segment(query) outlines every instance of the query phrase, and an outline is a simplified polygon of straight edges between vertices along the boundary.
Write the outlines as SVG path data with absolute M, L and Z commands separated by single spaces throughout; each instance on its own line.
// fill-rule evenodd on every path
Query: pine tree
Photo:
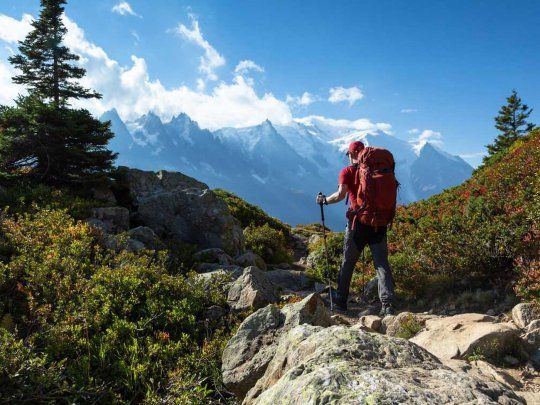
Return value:
M 52 184 L 63 184 L 82 186 L 106 180 L 116 155 L 107 149 L 108 142 L 113 137 L 109 123 L 102 123 L 84 109 L 73 109 L 69 107 L 70 99 L 101 98 L 99 94 L 81 86 L 77 81 L 85 75 L 86 70 L 73 64 L 80 58 L 61 43 L 67 31 L 61 19 L 66 0 L 41 0 L 42 8 L 39 19 L 33 22 L 33 29 L 19 45 L 20 54 L 10 58 L 10 62 L 21 72 L 12 79 L 16 83 L 25 85 L 29 96 L 19 96 L 14 107 L 0 107 L 0 171 L 7 177 L 25 176 Z
M 52 100 L 57 107 L 64 106 L 70 98 L 80 99 L 101 98 L 100 94 L 84 88 L 75 81 L 84 77 L 86 70 L 71 63 L 79 60 L 79 56 L 71 53 L 67 47 L 62 44 L 62 40 L 67 31 L 62 19 L 66 0 L 41 0 L 42 8 L 39 19 L 32 22 L 33 29 L 19 45 L 20 54 L 10 57 L 9 62 L 22 73 L 12 78 L 14 83 L 25 85 L 30 93 L 46 100 Z
M 500 152 L 505 150 L 513 144 L 516 140 L 525 135 L 533 129 L 534 125 L 526 121 L 532 111 L 527 105 L 523 104 L 515 89 L 511 95 L 506 99 L 508 103 L 500 108 L 499 114 L 495 119 L 496 124 L 495 128 L 501 132 L 497 137 L 493 144 L 487 145 L 488 155 L 486 159 Z

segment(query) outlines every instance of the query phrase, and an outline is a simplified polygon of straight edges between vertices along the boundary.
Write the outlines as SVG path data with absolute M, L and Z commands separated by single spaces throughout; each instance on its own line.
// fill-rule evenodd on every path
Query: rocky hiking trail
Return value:
M 88 222 L 99 229 L 111 249 L 158 249 L 172 239 L 192 243 L 199 247 L 192 257 L 199 278 L 204 282 L 220 276 L 226 279 L 227 305 L 210 307 L 206 314 L 207 320 L 222 319 L 229 311 L 248 314 L 225 347 L 222 358 L 222 377 L 227 388 L 242 404 L 394 404 L 403 403 L 426 404 L 540 404 L 540 310 L 532 304 L 522 303 L 515 305 L 504 302 L 487 310 L 444 302 L 433 303 L 430 309 L 420 311 L 410 306 L 398 306 L 398 315 L 381 318 L 377 314 L 376 280 L 369 281 L 361 297 L 353 296 L 346 313 L 331 313 L 325 305 L 319 292 L 324 286 L 316 284 L 307 275 L 306 268 L 309 262 L 308 245 L 321 236 L 292 229 L 293 264 L 267 264 L 259 255 L 245 249 L 242 228 L 223 202 L 204 184 L 181 174 L 161 171 L 157 173 L 126 169 L 125 188 L 120 194 L 125 200 L 120 207 L 112 192 L 102 191 L 98 198 L 110 205 L 94 209 Z

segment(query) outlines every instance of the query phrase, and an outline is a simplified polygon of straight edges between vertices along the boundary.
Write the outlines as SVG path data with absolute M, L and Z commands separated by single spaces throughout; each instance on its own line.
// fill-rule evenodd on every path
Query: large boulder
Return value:
M 245 319 L 239 327 L 237 332 L 227 344 L 223 352 L 222 365 L 223 380 L 228 389 L 236 395 L 239 399 L 243 399 L 249 389 L 253 387 L 258 380 L 265 372 L 268 365 L 275 353 L 278 343 L 279 337 L 296 326 L 302 324 L 320 325 L 325 327 L 333 324 L 330 314 L 317 294 L 312 294 L 300 302 L 286 305 L 281 309 L 274 305 L 269 305 L 255 312 Z
M 244 244 L 242 229 L 239 222 L 231 215 L 225 203 L 221 200 L 209 189 L 207 185 L 181 173 L 175 172 L 160 171 L 156 173 L 134 169 L 125 169 L 126 179 L 132 203 L 136 210 L 135 219 L 154 230 L 159 237 L 170 238 L 196 244 L 201 248 L 221 248 L 229 254 L 234 256 L 242 253 Z
M 92 224 L 101 228 L 108 233 L 117 233 L 129 230 L 130 220 L 130 214 L 128 208 L 113 206 L 115 207 L 105 207 L 93 208 L 91 211 L 91 217 L 89 221 Z
M 260 256 L 255 253 L 251 251 L 248 251 L 243 254 L 238 256 L 234 260 L 236 264 L 245 267 L 254 266 L 259 268 L 263 270 L 267 270 L 267 266 L 264 260 Z
M 208 248 L 210 249 L 205 249 L 197 252 L 193 255 L 193 259 L 198 262 L 209 263 L 217 263 L 221 265 L 232 265 L 233 261 L 231 257 L 220 248 Z
M 520 328 L 526 328 L 529 324 L 535 320 L 540 319 L 540 307 L 532 303 L 520 303 L 512 308 L 512 318 L 515 324 Z
M 245 405 L 308 404 L 400 404 L 408 403 L 421 404 L 524 404 L 523 400 L 510 389 L 495 381 L 480 381 L 462 372 L 456 372 L 440 363 L 438 359 L 418 346 L 405 340 L 363 331 L 358 327 L 335 326 L 324 328 L 305 324 L 296 327 L 281 337 L 280 342 L 264 374 L 249 392 L 244 402 Z
M 162 243 L 159 238 L 151 228 L 144 226 L 139 226 L 128 231 L 128 235 L 131 239 L 140 243 L 144 246 L 144 248 L 155 250 L 160 249 L 164 247 Z
M 228 294 L 228 303 L 233 309 L 238 310 L 259 309 L 271 303 L 279 302 L 279 294 L 275 285 L 266 278 L 265 272 L 253 266 L 246 268 L 243 273 L 232 285 Z
M 297 270 L 277 269 L 266 272 L 267 278 L 277 286 L 280 290 L 285 291 L 293 291 L 293 292 L 305 290 L 309 288 L 313 285 L 313 282 L 309 280 L 305 273 L 305 272 Z
M 518 330 L 512 323 L 498 323 L 496 318 L 481 314 L 469 313 L 449 317 L 435 318 L 426 320 L 425 329 L 409 340 L 427 350 L 441 359 L 466 358 L 476 351 L 493 356 L 504 354 L 510 348 L 515 348 L 515 344 L 519 341 Z

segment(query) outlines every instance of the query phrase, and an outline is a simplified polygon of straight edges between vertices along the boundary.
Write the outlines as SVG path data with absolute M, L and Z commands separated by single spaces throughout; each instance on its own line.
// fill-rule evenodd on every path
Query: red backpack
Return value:
M 373 147 L 366 147 L 361 153 L 359 157 L 359 163 L 355 177 L 355 184 L 359 185 L 356 198 L 357 207 L 353 224 L 354 228 L 354 221 L 358 221 L 363 224 L 376 227 L 389 225 L 395 216 L 398 184 L 395 175 L 395 162 L 392 153 L 386 149 Z

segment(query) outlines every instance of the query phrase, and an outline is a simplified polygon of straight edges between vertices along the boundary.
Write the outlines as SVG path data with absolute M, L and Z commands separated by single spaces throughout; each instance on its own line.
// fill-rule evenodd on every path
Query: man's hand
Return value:
M 316 198 L 316 203 L 319 204 L 324 204 L 326 203 L 325 199 L 326 201 L 326 196 L 321 194 L 318 194 Z

